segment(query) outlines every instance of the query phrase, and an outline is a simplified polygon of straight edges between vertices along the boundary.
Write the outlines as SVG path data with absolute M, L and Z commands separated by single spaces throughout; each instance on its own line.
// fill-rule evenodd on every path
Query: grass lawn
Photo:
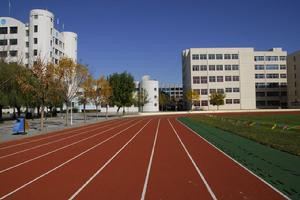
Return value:
M 189 118 L 185 117 L 178 119 L 187 125 L 200 135 L 253 172 L 281 191 L 285 194 L 293 199 L 300 199 L 300 156 L 292 155 L 299 153 L 299 134 L 298 130 L 285 130 L 285 132 L 280 128 L 275 128 L 272 130 L 268 125 L 249 126 L 248 119 L 245 115 L 246 123 L 241 122 L 237 123 L 232 119 L 220 119 L 226 116 L 209 117 L 204 115 L 204 116 L 191 117 Z M 269 146 L 292 150 L 293 154 L 271 148 Z M 259 143 L 268 144 L 269 145 L 263 145 Z M 263 120 L 261 121 L 268 122 L 268 120 Z

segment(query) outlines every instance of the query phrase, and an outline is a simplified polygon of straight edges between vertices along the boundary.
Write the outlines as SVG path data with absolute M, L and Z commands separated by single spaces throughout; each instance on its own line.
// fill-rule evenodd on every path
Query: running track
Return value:
M 121 199 L 181 199 L 285 199 L 286 197 L 242 167 L 171 116 L 160 117 L 142 117 L 108 121 L 77 128 L 73 128 L 53 133 L 0 144 L 0 199 Z

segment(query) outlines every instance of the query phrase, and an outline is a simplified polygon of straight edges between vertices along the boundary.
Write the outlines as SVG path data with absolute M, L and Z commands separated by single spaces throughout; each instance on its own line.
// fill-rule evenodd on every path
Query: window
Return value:
M 265 88 L 265 83 L 256 83 L 255 86 L 257 88 Z
M 38 32 L 38 26 L 36 25 L 34 25 L 34 32 Z
M 38 52 L 37 54 L 37 49 L 35 49 L 33 55 L 36 56 L 37 56 Z
M 239 55 L 237 54 L 232 54 L 232 59 L 239 59 Z
M 224 59 L 229 60 L 227 59 L 231 59 L 231 54 L 225 54 L 224 57 Z
M 266 65 L 266 70 L 278 70 L 279 68 L 279 66 L 277 65 Z
M 5 39 L 1 40 L 0 41 L 0 46 L 4 46 L 8 44 L 7 40 Z
M 278 61 L 278 56 L 266 56 L 265 59 L 267 61 Z
M 3 58 L 7 57 L 7 51 L 0 51 L 0 57 Z
M 58 45 L 58 39 L 55 39 L 55 44 Z
M 240 99 L 234 99 L 233 102 L 235 104 L 240 104 Z
M 199 95 L 200 93 L 200 89 L 193 89 L 193 92 Z
M 279 78 L 279 74 L 266 74 L 266 78 L 275 79 L 275 78 Z
M 29 57 L 29 53 L 26 53 L 25 56 L 28 60 Z
M 215 71 L 215 65 L 209 65 L 209 71 Z
M 258 79 L 264 79 L 265 77 L 265 75 L 263 74 L 255 74 L 255 78 Z
M 225 100 L 226 104 L 232 104 L 232 99 L 227 99 Z
M 200 77 L 198 76 L 193 76 L 193 84 L 200 84 Z
M 228 82 L 232 80 L 231 76 L 225 76 L 225 81 Z
M 200 60 L 206 60 L 207 59 L 207 55 L 205 54 L 200 54 Z
M 231 69 L 231 65 L 225 65 L 225 71 L 230 71 Z
M 209 92 L 210 90 L 210 94 L 215 93 L 216 93 L 216 89 L 210 89 Z
M 6 27 L 0 27 L 0 34 L 7 34 L 8 32 L 8 28 Z
M 193 70 L 194 71 L 199 71 L 199 65 L 194 65 L 192 66 Z
M 200 101 L 194 101 L 193 105 L 197 107 L 201 106 L 200 105 Z
M 287 70 L 286 65 L 280 65 L 280 70 L 286 70 L 286 68 Z
M 223 76 L 217 76 L 217 82 L 223 82 Z
M 199 55 L 197 54 L 193 54 L 192 56 L 192 60 L 199 60 Z M 56 44 L 58 43 L 56 42 L 55 42 Z M 57 40 L 57 39 L 56 38 L 56 40 Z
M 279 88 L 279 83 L 273 82 L 269 83 L 266 83 L 266 88 Z
M 287 78 L 287 74 L 280 74 L 280 78 Z
M 29 30 L 26 30 L 26 36 L 29 36 Z
M 18 40 L 16 39 L 10 39 L 10 45 L 17 45 L 18 44 Z
M 287 95 L 287 92 L 281 92 L 280 95 L 284 97 L 288 96 Z
M 279 92 L 273 92 L 275 91 L 271 92 L 267 92 L 266 96 L 271 97 L 275 97 L 279 96 Z
M 13 51 L 9 51 L 10 56 L 12 57 L 16 57 L 17 55 L 17 51 L 15 50 Z
M 207 95 L 208 94 L 208 90 L 206 89 L 201 89 L 201 95 Z
M 157 91 L 157 88 L 154 88 L 154 91 Z
M 216 82 L 216 77 L 214 76 L 209 76 L 209 82 Z
M 232 70 L 239 70 L 239 65 L 232 65 Z
M 37 44 L 38 42 L 38 38 L 34 38 L 34 44 Z
M 207 77 L 205 76 L 201 76 L 201 83 L 207 83 Z
M 209 54 L 208 56 L 209 60 L 214 60 L 215 58 L 215 54 Z
M 225 88 L 225 92 L 227 93 L 231 93 L 232 92 L 232 88 Z
M 224 93 L 224 89 L 217 89 L 218 94 L 219 93 L 223 93 L 222 94 Z
M 208 106 L 208 101 L 206 100 L 202 100 L 201 102 L 201 106 Z
M 38 19 L 38 15 L 34 15 L 34 19 Z
M 264 56 L 254 56 L 254 61 L 264 61 Z
M 10 27 L 10 33 L 13 34 L 17 34 L 18 32 L 18 27 Z
M 29 47 L 29 42 L 26 42 L 26 47 Z
M 281 56 L 279 57 L 280 61 L 285 61 L 286 60 L 286 56 Z
M 233 92 L 240 92 L 240 88 L 233 88 Z
M 266 105 L 265 101 L 256 101 L 256 105 L 259 106 L 265 106 Z
M 223 59 L 223 55 L 221 54 L 216 54 L 216 59 L 218 60 L 222 60 Z
M 255 70 L 264 70 L 264 65 L 255 65 Z
M 232 79 L 234 81 L 239 81 L 239 76 L 233 76 Z
M 201 65 L 200 67 L 200 71 L 207 71 L 207 65 Z
M 256 92 L 256 97 L 265 97 L 265 92 Z
M 223 65 L 217 65 L 217 71 L 222 71 L 223 69 Z

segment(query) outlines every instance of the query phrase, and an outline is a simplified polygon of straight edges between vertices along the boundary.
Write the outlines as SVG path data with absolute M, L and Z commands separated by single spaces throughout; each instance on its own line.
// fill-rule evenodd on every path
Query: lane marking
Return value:
M 110 140 L 119 135 L 130 128 L 141 122 L 143 120 L 140 120 L 138 121 L 126 128 L 120 131 L 114 135 L 99 143 L 91 147 L 77 155 L 68 160 L 64 162 L 52 169 L 46 172 L 30 181 L 17 188 L 1 197 L 0 198 L 1 199 L 3 199 L 10 196 L 20 190 L 24 188 L 34 182 L 42 178 L 56 170 L 67 164 L 81 156 L 92 150 Z
M 112 124 L 106 124 L 106 125 L 96 128 L 92 130 L 87 130 L 83 132 L 73 135 L 61 138 L 62 139 L 59 139 L 49 142 L 39 145 L 38 145 L 25 149 L 9 154 L 2 156 L 0 156 L 0 160 L 1 159 L 15 155 L 25 152 L 35 149 L 51 144 L 65 140 L 71 138 L 87 133 L 88 133 L 92 131 L 107 127 L 108 126 Z
M 39 136 L 43 137 L 38 139 L 28 141 L 26 142 L 16 144 L 2 147 L 0 147 L 0 150 L 11 148 L 18 146 L 20 146 L 26 144 L 35 142 L 40 141 L 51 138 L 58 136 L 61 136 L 69 133 L 73 131 L 73 132 L 77 132 L 83 129 L 91 128 L 92 127 L 102 125 L 102 124 L 97 123 L 95 124 L 89 125 L 82 127 L 77 128 L 79 129 L 74 128 L 71 128 L 72 130 L 59 130 L 49 134 L 54 134 L 56 135 L 51 135 L 46 137 L 44 134 L 45 137 L 42 136 L 44 135 L 37 135 L 37 137 Z M 17 139 L 20 140 L 31 139 L 36 136 L 32 136 L 34 137 L 24 138 Z M 107 124 L 106 122 L 110 123 L 111 122 L 115 122 L 112 120 L 108 121 L 102 122 L 106 124 Z M 7 143 L 11 142 L 13 141 L 7 141 Z M 76 129 L 74 130 L 72 129 Z M 61 133 L 62 132 L 64 133 Z
M 141 198 L 141 200 L 144 200 L 145 198 L 146 193 L 147 189 L 148 181 L 149 181 L 150 173 L 151 168 L 154 155 L 155 149 L 158 133 L 159 128 L 161 119 L 159 119 L 156 131 L 153 145 L 150 158 L 147 170 L 147 172 L 144 184 L 142 193 Z
M 101 135 L 106 132 L 127 124 L 131 122 L 132 121 L 127 121 L 129 122 L 123 123 L 118 125 L 105 130 L 88 137 L 72 143 L 68 145 L 64 146 L 54 150 L 41 155 L 31 159 L 25 161 L 15 165 L 2 170 L 0 170 L 0 174 L 2 173 L 10 170 L 25 164 L 38 159 L 44 157 L 61 150 L 74 145 L 89 139 L 97 136 Z
M 73 195 L 68 199 L 70 200 L 74 199 L 92 180 L 109 164 L 110 164 L 117 155 L 132 141 L 145 127 L 149 124 L 152 119 L 150 119 L 134 136 L 124 145 L 109 159 L 106 163 L 91 176 Z
M 212 199 L 217 200 L 217 199 L 214 193 L 206 180 L 204 176 L 200 170 L 197 165 L 188 151 L 186 147 L 179 136 L 177 132 L 173 126 L 174 125 L 170 122 L 169 118 L 167 119 L 172 128 L 178 139 L 180 143 L 184 149 L 190 160 L 194 166 L 198 174 L 202 180 L 206 187 L 212 198 Z
M 211 143 L 207 140 L 197 133 L 192 129 L 177 119 L 176 120 L 176 121 L 183 125 L 186 128 L 196 135 L 201 139 L 203 140 L 220 152 L 234 162 L 244 169 L 257 178 L 268 186 L 275 191 L 284 197 L 284 198 L 289 199 L 290 199 L 289 197 L 284 194 L 276 188 L 261 178 L 245 167 L 237 161 L 231 157 L 223 151 L 215 146 L 215 145 Z

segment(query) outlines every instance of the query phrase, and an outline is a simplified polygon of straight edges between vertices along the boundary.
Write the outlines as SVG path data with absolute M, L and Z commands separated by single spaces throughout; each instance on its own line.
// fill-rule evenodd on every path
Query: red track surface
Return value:
M 283 196 L 197 135 L 183 125 L 172 116 L 160 117 L 136 118 L 110 121 L 78 128 L 74 128 L 54 133 L 0 144 L 0 199 L 118 199 L 284 199 Z

